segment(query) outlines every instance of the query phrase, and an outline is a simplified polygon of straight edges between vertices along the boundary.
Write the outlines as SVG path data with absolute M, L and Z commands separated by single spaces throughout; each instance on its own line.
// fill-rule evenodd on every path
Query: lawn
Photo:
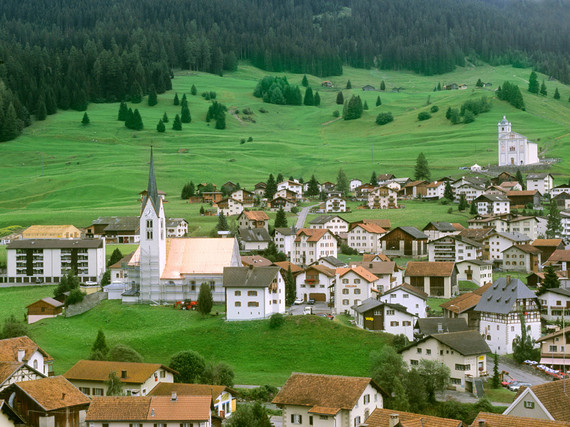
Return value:
M 2 302 L 0 310 L 0 321 L 2 321 L 13 314 L 18 320 L 24 320 L 24 317 L 27 312 L 26 306 L 42 298 L 49 297 L 53 297 L 54 286 L 42 285 L 44 286 L 24 286 L 18 287 L 0 288 L 0 298 Z
M 475 290 L 479 288 L 480 287 L 476 284 L 470 281 L 458 281 L 459 291 L 462 292 L 470 292 Z
M 442 310 L 440 307 L 440 305 L 446 302 L 450 301 L 450 299 L 443 298 L 429 297 L 427 301 L 427 303 L 430 308 L 429 316 L 435 317 L 442 316 Z
M 506 114 L 514 130 L 537 142 L 548 157 L 563 158 L 550 170 L 558 184 L 570 177 L 569 153 L 564 148 L 570 141 L 570 87 L 545 79 L 550 94 L 559 87 L 561 100 L 532 95 L 523 90 L 527 111 L 516 110 L 504 102 L 493 99 L 491 111 L 478 117 L 474 123 L 451 126 L 444 116 L 448 106 L 459 107 L 464 101 L 485 95 L 493 98 L 493 90 L 471 90 L 478 78 L 493 83 L 493 89 L 506 80 L 516 81 L 524 88 L 531 70 L 488 66 L 460 68 L 449 74 L 428 77 L 402 71 L 364 70 L 345 67 L 344 76 L 327 78 L 341 86 L 350 78 L 354 89 L 343 91 L 345 98 L 356 93 L 372 107 L 358 120 L 330 122 L 333 111 L 340 108 L 335 102 L 337 89 L 320 88 L 321 78 L 309 76 L 310 85 L 319 90 L 322 102 L 320 107 L 268 105 L 253 97 L 252 93 L 258 79 L 269 73 L 241 63 L 239 70 L 221 77 L 202 73 L 177 72 L 173 81 L 173 90 L 158 96 L 158 105 L 150 108 L 145 101 L 128 107 L 139 108 L 146 129 L 138 132 L 129 130 L 116 120 L 119 104 L 90 104 L 88 109 L 91 125 L 81 126 L 82 112 L 60 112 L 30 126 L 16 140 L 0 144 L 0 228 L 15 225 L 72 223 L 77 226 L 88 226 L 94 218 L 104 215 L 138 215 L 138 193 L 146 187 L 150 144 L 154 147 L 156 172 L 159 188 L 168 194 L 168 216 L 187 218 L 193 235 L 207 235 L 215 224 L 215 218 L 198 216 L 199 205 L 189 205 L 179 199 L 181 189 L 187 181 L 221 183 L 231 180 L 249 188 L 272 173 L 308 180 L 313 173 L 321 181 L 335 181 L 338 170 L 343 167 L 348 177 L 368 181 L 372 171 L 411 177 L 418 153 L 425 152 L 434 179 L 447 175 L 465 174 L 457 168 L 477 163 L 487 165 L 497 162 L 497 122 Z M 255 123 L 239 121 L 229 114 L 226 130 L 217 130 L 204 120 L 209 103 L 199 96 L 188 96 L 193 121 L 177 133 L 169 128 L 164 134 L 157 133 L 154 127 L 165 111 L 171 119 L 180 111 L 172 102 L 175 93 L 188 93 L 193 83 L 199 91 L 215 90 L 218 100 L 231 108 L 252 108 Z M 467 216 L 454 212 L 448 215 L 446 206 L 425 204 L 413 209 L 407 201 L 405 209 L 370 214 L 389 218 L 398 225 L 404 221 L 422 227 L 436 214 L 444 220 L 464 223 Z M 389 87 L 405 87 L 404 92 L 362 92 L 359 87 L 384 80 Z M 437 82 L 466 81 L 469 90 L 432 92 Z M 395 121 L 385 126 L 377 126 L 374 121 L 378 112 L 393 112 Z M 440 107 L 430 120 L 418 122 L 416 115 L 434 105 Z M 302 76 L 286 73 L 289 82 L 300 82 Z M 347 215 L 350 220 L 362 216 L 359 211 Z M 382 99 L 382 106 L 374 107 L 378 94 Z M 240 140 L 251 136 L 254 140 L 241 145 Z M 263 114 L 258 110 L 263 107 L 269 112 Z
M 504 387 L 500 387 L 497 389 L 492 389 L 490 386 L 490 382 L 486 382 L 484 388 L 485 398 L 492 402 L 505 403 L 510 404 L 513 400 L 516 393 L 511 391 Z

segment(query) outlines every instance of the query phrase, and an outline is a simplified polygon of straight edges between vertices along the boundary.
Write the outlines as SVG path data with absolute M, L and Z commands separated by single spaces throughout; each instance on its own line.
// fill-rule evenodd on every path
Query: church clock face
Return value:
M 148 218 L 149 217 L 151 216 L 152 212 L 151 208 L 149 207 L 151 206 L 147 207 L 145 211 L 144 212 L 144 216 Z

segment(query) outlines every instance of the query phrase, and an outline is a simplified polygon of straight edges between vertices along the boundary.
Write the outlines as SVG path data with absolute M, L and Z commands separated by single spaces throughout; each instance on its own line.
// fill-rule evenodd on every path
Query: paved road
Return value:
M 500 373 L 503 371 L 510 373 L 506 378 L 513 378 L 518 381 L 529 383 L 533 385 L 538 385 L 552 380 L 545 375 L 538 372 L 535 369 L 525 365 L 518 365 L 505 358 L 499 358 L 499 364 L 498 368 Z M 489 376 L 492 376 L 494 366 L 493 357 L 487 359 L 487 367 Z
M 331 314 L 331 309 L 326 302 L 315 302 L 315 304 L 311 306 L 313 310 L 313 314 Z M 303 315 L 304 308 L 310 306 L 310 305 L 304 303 L 299 305 L 293 305 L 289 308 L 288 313 L 294 315 Z
M 298 215 L 298 218 L 296 224 L 296 228 L 299 229 L 303 228 L 304 226 L 305 221 L 310 209 L 319 205 L 311 205 L 313 206 L 309 206 L 302 208 Z

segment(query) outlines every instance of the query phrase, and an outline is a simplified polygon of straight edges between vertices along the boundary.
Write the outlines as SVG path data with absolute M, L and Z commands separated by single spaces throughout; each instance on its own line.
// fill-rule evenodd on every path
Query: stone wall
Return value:
M 69 305 L 65 310 L 65 316 L 70 317 L 78 315 L 90 310 L 99 304 L 102 300 L 106 300 L 108 296 L 106 292 L 100 292 L 102 291 L 86 295 L 83 301 L 79 303 L 73 305 Z

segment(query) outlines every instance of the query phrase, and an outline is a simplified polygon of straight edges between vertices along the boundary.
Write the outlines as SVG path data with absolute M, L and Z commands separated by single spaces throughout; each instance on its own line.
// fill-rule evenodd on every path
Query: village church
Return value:
M 185 299 L 197 300 L 201 283 L 206 283 L 211 287 L 214 302 L 225 302 L 225 292 L 223 286 L 223 267 L 241 267 L 239 248 L 236 238 L 166 238 L 164 200 L 164 195 L 158 192 L 154 170 L 153 153 L 151 148 L 148 187 L 142 201 L 140 219 L 140 245 L 128 261 L 126 267 L 131 287 L 122 294 L 122 302 L 127 303 L 171 303 Z
M 528 141 L 526 137 L 517 133 L 511 131 L 511 123 L 504 116 L 502 121 L 498 123 L 498 166 L 512 166 L 536 164 L 539 163 L 537 144 Z

